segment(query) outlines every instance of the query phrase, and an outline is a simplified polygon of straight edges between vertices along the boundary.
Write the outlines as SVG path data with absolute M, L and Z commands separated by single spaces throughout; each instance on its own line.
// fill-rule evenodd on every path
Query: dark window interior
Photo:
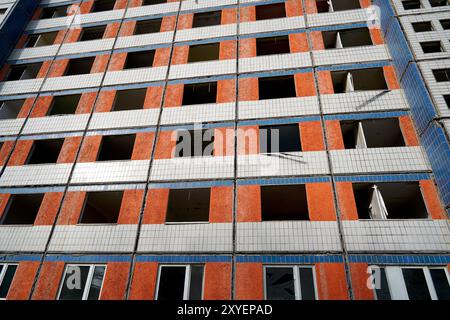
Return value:
M 131 134 L 127 135 L 115 135 L 103 136 L 97 161 L 103 161 L 126 160 L 130 160 L 132 155 L 135 139 L 135 134 Z
M 394 183 L 376 183 L 376 184 L 382 195 L 388 214 L 388 219 L 418 219 L 427 218 L 428 215 L 418 182 L 396 182 Z M 354 193 L 359 219 L 370 219 L 369 207 L 371 200 L 373 188 L 372 189 L 373 184 L 365 183 L 354 183 L 353 186 Z
M 186 267 L 182 266 L 163 266 L 160 270 L 159 284 L 158 289 L 158 300 L 179 301 L 183 301 L 185 279 L 186 273 Z
M 159 32 L 161 28 L 162 21 L 161 17 L 160 19 L 156 19 L 146 20 L 137 21 L 134 34 L 137 35 L 155 33 Z
M 209 221 L 210 193 L 210 188 L 197 188 L 193 189 L 170 189 L 169 196 L 166 221 L 169 222 L 205 222 Z
M 80 42 L 85 41 L 95 40 L 102 39 L 105 31 L 106 29 L 106 25 L 102 26 L 92 27 L 83 28 L 81 35 L 79 40 Z
M 194 13 L 193 22 L 192 28 L 205 27 L 209 26 L 220 25 L 221 23 L 221 11 L 219 10 L 220 11 L 216 11 L 204 12 Z
M 294 271 L 292 267 L 265 267 L 266 299 L 268 300 L 295 300 Z
M 405 10 L 407 10 L 420 9 L 421 7 L 420 1 L 418 0 L 409 0 L 407 1 L 402 1 L 403 6 Z
M 0 287 L 0 299 L 6 299 L 7 296 L 11 285 L 14 278 L 15 273 L 18 266 L 16 265 L 11 264 L 7 265 L 3 265 L 5 266 L 0 265 L 0 273 L 2 272 L 2 268 L 7 268 L 4 274 L 4 276 L 1 282 Z
M 272 99 L 294 97 L 296 97 L 294 75 L 288 75 L 286 76 L 268 77 L 264 77 L 258 78 L 259 92 L 259 100 Z
M 442 19 L 444 20 L 440 20 L 440 23 L 443 29 L 446 30 L 450 29 L 450 19 Z
M 258 38 L 256 40 L 257 56 L 269 55 L 276 54 L 281 54 L 290 53 L 289 39 L 288 36 L 278 36 L 274 37 Z
M 387 280 L 385 269 L 386 268 L 381 268 L 379 269 L 380 273 L 380 287 L 374 291 L 376 291 L 376 294 L 377 300 L 391 300 L 391 298 L 389 286 Z
M 449 5 L 448 0 L 429 0 L 431 7 L 436 7 L 445 6 Z
M 370 68 L 368 69 L 364 69 L 348 71 L 337 71 L 331 72 L 334 89 L 334 93 L 344 93 L 346 88 L 347 80 L 347 76 L 350 71 L 353 78 L 354 91 L 380 90 L 384 90 L 388 89 L 387 84 L 385 80 L 384 73 L 382 68 Z
M 306 189 L 305 185 L 278 185 L 276 186 L 261 186 L 261 194 L 262 216 L 262 221 L 285 220 L 309 220 L 308 207 L 307 202 Z
M 112 109 L 112 111 L 121 111 L 134 110 L 143 109 L 145 99 L 147 90 L 145 87 L 140 89 L 122 90 L 117 91 Z
M 28 158 L 27 164 L 31 165 L 32 164 L 37 164 L 56 163 L 64 142 L 64 139 L 53 139 L 49 140 L 35 140 L 32 147 L 30 154 Z
M 176 151 L 175 152 L 175 157 L 188 157 L 209 156 L 213 156 L 214 130 L 212 129 L 208 130 L 180 130 L 178 131 Z
M 30 79 L 35 79 L 37 76 L 41 68 L 42 64 L 43 63 L 34 63 L 32 64 L 14 65 L 10 67 L 10 71 L 5 81 L 25 80 Z
M 145 68 L 152 67 L 154 59 L 155 54 L 155 50 L 147 50 L 149 51 L 128 52 L 125 64 L 124 69 Z
M 415 32 L 426 32 L 435 30 L 433 29 L 431 21 L 428 21 L 424 22 L 418 22 L 412 23 L 412 26 Z
M 122 201 L 123 191 L 109 191 L 105 192 L 87 192 L 83 211 L 81 216 L 80 223 L 92 224 L 95 223 L 117 223 L 120 210 L 121 203 Z
M 444 100 L 448 108 L 450 108 L 450 95 L 444 95 L 443 98 L 444 96 Z
M 217 91 L 217 82 L 207 82 L 203 83 L 184 84 L 183 99 L 182 104 L 185 105 L 203 104 L 210 103 L 216 103 Z
M 54 96 L 52 104 L 47 115 L 49 116 L 58 115 L 62 115 L 75 114 L 79 102 L 81 98 L 81 94 L 73 94 L 75 95 L 70 95 Z
M 53 44 L 57 36 L 58 32 L 45 32 L 47 33 L 33 34 L 28 36 L 28 39 L 25 45 L 25 48 L 38 47 L 50 45 L 54 45 Z
M 282 3 L 278 3 L 265 5 L 259 5 L 255 7 L 256 13 L 256 20 L 264 20 L 271 19 L 282 18 L 286 17 L 285 3 L 283 1 Z
M 268 126 L 261 126 L 259 131 L 260 139 L 260 153 L 294 152 L 301 151 L 301 144 L 299 126 L 296 122 L 295 124 L 278 125 Z M 278 149 L 277 146 L 277 136 L 278 138 Z
M 65 75 L 68 76 L 74 75 L 89 74 L 92 68 L 95 58 L 96 57 L 86 57 L 88 58 L 83 58 L 71 59 L 68 64 Z
M 402 268 L 403 277 L 405 282 L 406 287 L 409 299 L 412 300 L 431 300 L 431 298 L 425 276 L 422 268 Z
M 11 194 L 7 207 L 1 220 L 3 225 L 29 225 L 34 224 L 37 215 L 42 201 L 45 194 Z
M 91 11 L 92 12 L 99 12 L 113 10 L 115 5 L 116 0 L 96 0 Z
M 450 69 L 435 69 L 437 70 L 432 70 L 434 76 L 437 82 L 445 82 L 450 81 Z
M 440 41 L 430 41 L 428 42 L 424 42 L 420 43 L 422 49 L 424 53 L 433 53 L 442 52 L 443 50 Z
M 7 8 L 0 8 L 0 16 L 5 14 L 7 10 Z M 0 270 L 1 272 L 1 268 Z
M 9 100 L 11 101 L 6 101 L 0 102 L 0 119 L 4 120 L 7 119 L 16 119 L 19 113 L 24 102 L 24 100 Z
M 332 3 L 333 11 L 342 11 L 346 10 L 359 9 L 361 8 L 360 4 L 358 0 L 333 0 Z M 318 13 L 321 13 L 330 12 L 330 9 L 329 0 L 317 0 L 316 2 Z
M 363 120 L 361 121 L 364 133 L 364 137 L 368 148 L 398 147 L 406 146 L 405 144 L 399 123 L 398 118 L 391 118 L 387 119 L 383 119 Z M 352 149 L 356 148 L 356 142 L 358 131 L 358 125 L 359 121 L 341 121 L 341 127 L 344 143 L 346 149 Z
M 62 6 L 46 7 L 42 8 L 42 13 L 41 11 L 40 19 L 46 19 L 53 18 L 62 17 L 67 15 L 67 10 L 68 6 L 66 5 Z
M 143 0 L 142 4 L 143 6 L 148 5 L 153 5 L 158 4 L 167 3 L 167 0 Z
M 438 268 L 431 268 L 433 269 L 429 269 L 430 273 L 437 296 L 439 300 L 450 300 L 450 288 L 449 281 L 447 278 L 445 270 L 441 268 L 437 269 Z
M 357 29 L 341 30 L 340 29 L 339 34 L 343 48 L 372 45 L 373 43 L 368 28 L 355 28 Z M 324 43 L 326 49 L 332 49 L 337 47 L 337 39 L 338 31 L 325 31 L 322 32 Z
M 220 43 L 208 43 L 210 44 L 193 45 L 189 47 L 189 50 L 188 63 L 205 61 L 218 60 L 219 58 L 219 53 Z

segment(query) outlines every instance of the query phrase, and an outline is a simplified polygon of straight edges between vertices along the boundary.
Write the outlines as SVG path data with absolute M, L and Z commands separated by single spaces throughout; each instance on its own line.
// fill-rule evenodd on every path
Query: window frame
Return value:
M 102 292 L 106 274 L 108 268 L 107 264 L 77 264 L 67 263 L 65 266 L 64 271 L 61 278 L 57 296 L 56 300 L 61 300 L 60 297 L 61 293 L 64 283 L 64 281 L 68 267 L 73 266 L 77 267 L 88 266 L 89 270 L 84 289 L 82 299 L 80 300 L 85 301 L 86 301 L 89 295 L 91 285 L 95 269 L 95 267 L 105 267 L 104 271 L 101 285 L 99 293 L 99 297 L 98 299 L 99 301 L 102 293 Z
M 0 263 L 0 266 L 3 266 L 2 270 L 0 272 L 0 287 L 3 282 L 4 278 L 4 277 L 9 266 L 16 266 L 16 270 L 13 276 L 13 278 L 11 284 L 13 283 L 17 272 L 18 267 L 19 269 L 19 264 L 17 263 Z M 4 298 L 0 298 L 0 301 L 3 301 L 7 299 L 6 297 Z M 9 292 L 10 288 L 11 290 L 11 285 L 8 289 L 7 296 Z
M 158 272 L 156 286 L 155 291 L 154 300 L 158 300 L 159 291 L 161 274 L 162 272 L 162 268 L 167 267 L 185 267 L 185 275 L 183 291 L 183 301 L 190 301 L 189 297 L 191 281 L 191 268 L 194 266 L 201 266 L 203 269 L 202 285 L 201 292 L 201 300 L 204 300 L 205 277 L 205 264 L 197 263 L 192 264 L 160 264 L 158 267 Z
M 263 282 L 264 296 L 264 300 L 268 300 L 267 297 L 267 291 L 266 268 L 292 268 L 293 270 L 294 283 L 295 295 L 295 300 L 302 300 L 301 293 L 301 286 L 299 268 L 307 268 L 312 269 L 313 279 L 314 290 L 315 300 L 319 300 L 317 286 L 315 265 L 297 265 L 275 264 L 264 264 L 263 267 Z

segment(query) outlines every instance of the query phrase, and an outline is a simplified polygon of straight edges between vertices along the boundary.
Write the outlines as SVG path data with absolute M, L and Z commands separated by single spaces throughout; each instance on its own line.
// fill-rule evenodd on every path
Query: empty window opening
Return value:
M 41 11 L 40 19 L 47 19 L 54 18 L 63 17 L 67 15 L 67 11 L 68 7 L 67 5 L 62 5 L 64 6 L 60 6 L 48 7 L 42 8 L 42 13 Z
M 72 95 L 68 95 L 56 96 L 53 99 L 52 104 L 47 114 L 49 116 L 58 115 L 62 115 L 75 114 L 77 108 L 80 100 L 81 98 L 81 94 L 76 94 Z
M 10 119 L 16 119 L 18 115 L 25 100 L 9 100 L 11 101 L 6 101 L 0 102 L 0 118 L 1 120 Z
M 391 118 L 387 119 L 376 119 L 357 121 L 341 121 L 341 127 L 344 143 L 346 149 L 363 148 L 374 148 L 397 147 L 401 147 L 405 146 L 405 142 L 403 136 L 399 123 L 398 118 Z
M 40 206 L 44 196 L 44 194 L 12 194 L 9 200 L 5 211 L 3 215 L 1 224 L 6 225 L 33 225 L 38 214 Z
M 318 13 L 332 12 L 356 9 L 360 9 L 361 8 L 360 4 L 358 0 L 336 0 L 330 1 L 332 0 L 317 0 L 316 2 Z
M 134 110 L 143 109 L 145 99 L 147 90 L 146 88 L 142 88 L 143 89 L 120 90 L 116 92 L 114 103 L 111 111 L 121 111 Z
M 5 81 L 13 81 L 20 80 L 35 79 L 37 76 L 41 68 L 42 64 L 43 63 L 32 63 L 34 64 L 14 65 L 10 67 L 10 71 Z
M 211 44 L 194 45 L 190 46 L 189 49 L 188 63 L 205 61 L 218 60 L 219 58 L 219 53 L 220 43 L 209 43 Z
M 108 191 L 104 192 L 89 192 L 86 194 L 84 206 L 80 219 L 80 224 L 98 224 L 102 223 L 109 224 L 117 223 L 120 211 L 121 204 L 123 195 L 123 191 Z
M 171 189 L 169 193 L 166 222 L 209 222 L 210 196 L 210 188 L 196 188 L 194 189 Z
M 29 35 L 28 39 L 25 45 L 26 48 L 37 47 L 52 45 L 53 45 L 58 33 L 59 32 L 48 32 L 46 33 L 45 33 Z
M 262 126 L 259 129 L 260 153 L 273 153 L 296 152 L 301 151 L 301 146 L 299 126 L 298 124 L 288 124 L 284 125 Z
M 160 19 L 156 19 L 146 20 L 137 21 L 136 24 L 134 34 L 135 35 L 147 34 L 160 32 L 162 21 L 161 17 Z
M 422 195 L 420 185 L 416 182 L 397 182 L 395 183 L 357 183 L 353 184 L 354 193 L 359 219 L 422 219 L 428 217 L 426 207 Z
M 290 49 L 289 40 L 288 36 L 277 36 L 275 37 L 257 38 L 256 40 L 257 56 L 269 55 L 278 54 L 283 54 L 290 53 Z
M 432 70 L 434 76 L 437 82 L 446 82 L 450 81 L 450 68 L 445 68 L 447 69 L 440 69 Z
M 444 20 L 439 20 L 441 25 L 444 30 L 449 30 L 450 28 L 450 19 L 442 19 Z
M 429 0 L 431 7 L 437 7 L 444 6 L 448 6 L 449 4 L 448 0 Z
M 204 83 L 200 83 L 186 84 L 184 85 L 183 98 L 182 105 L 207 104 L 205 103 L 216 103 L 217 91 L 217 82 L 206 82 Z
M 143 0 L 142 6 L 143 4 L 143 6 L 148 5 L 153 5 L 158 4 L 167 3 L 167 0 Z
M 368 28 L 358 28 L 354 29 L 337 31 L 326 31 L 322 33 L 325 47 L 326 49 L 345 48 L 361 46 L 368 46 L 373 44 Z
M 97 300 L 99 299 L 104 277 L 106 266 L 102 265 L 67 265 L 64 274 L 62 282 L 59 289 L 58 300 Z M 79 285 L 74 287 L 73 279 L 78 275 Z
M 256 13 L 256 20 L 264 20 L 271 19 L 282 18 L 286 17 L 286 13 L 285 4 L 283 1 L 282 3 L 278 3 L 265 5 L 259 5 L 255 7 Z
M 99 12 L 113 10 L 115 5 L 116 0 L 96 0 L 92 8 L 91 12 Z
M 18 266 L 17 264 L 0 264 L 0 300 L 6 299 L 13 280 Z
M 306 189 L 305 185 L 277 185 L 275 186 L 261 186 L 262 221 L 291 220 L 309 220 L 309 217 L 307 201 Z
M 214 146 L 214 129 L 209 129 L 207 130 L 178 130 L 177 143 L 175 153 L 175 157 L 190 157 L 213 156 Z
M 443 49 L 440 41 L 430 41 L 428 42 L 424 42 L 420 43 L 420 45 L 424 53 L 432 53 L 443 52 Z
M 192 29 L 193 28 L 212 26 L 219 25 L 221 24 L 221 12 L 220 10 L 218 11 L 204 12 L 194 13 Z
M 91 70 L 95 60 L 95 57 L 89 57 L 85 58 L 71 59 L 68 64 L 65 75 L 68 76 L 74 75 L 89 74 Z
M 295 82 L 293 75 L 289 75 L 285 76 L 269 77 L 264 77 L 258 78 L 259 94 L 259 100 L 272 99 L 285 98 L 292 97 L 296 97 Z
M 35 140 L 31 149 L 28 159 L 27 164 L 31 165 L 32 164 L 37 164 L 56 163 L 58 159 L 60 153 L 65 139 L 50 139 L 48 140 Z
M 0 8 L 0 17 L 6 14 L 7 10 L 7 8 Z
M 131 160 L 135 139 L 136 134 L 130 134 L 128 135 L 115 135 L 103 136 L 97 161 L 105 161 L 126 160 Z
M 424 22 L 420 22 L 412 23 L 412 26 L 415 32 L 425 32 L 432 31 L 434 30 L 432 25 L 431 21 L 428 21 Z
M 125 69 L 145 68 L 152 67 L 155 54 L 155 50 L 147 50 L 149 51 L 129 52 L 127 56 L 124 68 Z
M 450 109 L 450 95 L 444 95 L 443 97 L 446 104 L 449 109 Z
M 83 28 L 81 35 L 78 41 L 80 42 L 85 41 L 95 40 L 102 39 L 104 35 L 106 28 L 106 24 L 105 26 L 91 27 Z
M 185 266 L 175 265 L 164 265 L 159 268 L 156 298 L 158 300 L 178 301 L 185 300 L 201 300 L 203 296 L 203 287 L 204 265 L 189 265 Z
M 403 8 L 406 10 L 410 10 L 419 9 L 422 7 L 420 1 L 418 0 L 409 0 L 407 1 L 402 1 Z
M 307 266 L 277 266 L 272 265 L 264 267 L 265 285 L 265 300 L 316 300 L 316 294 L 314 270 L 313 267 Z
M 387 84 L 385 80 L 384 73 L 382 68 L 372 68 L 370 69 L 366 69 L 347 71 L 339 71 L 331 72 L 334 90 L 335 93 L 344 93 L 356 91 L 379 90 L 388 90 Z

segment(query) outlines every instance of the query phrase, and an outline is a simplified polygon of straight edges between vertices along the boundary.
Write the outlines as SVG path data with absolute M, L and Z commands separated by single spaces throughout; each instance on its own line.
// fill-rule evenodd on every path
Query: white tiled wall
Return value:
M 49 236 L 50 236 L 51 226 L 4 226 L 0 226 L 0 252 L 24 252 L 43 251 Z

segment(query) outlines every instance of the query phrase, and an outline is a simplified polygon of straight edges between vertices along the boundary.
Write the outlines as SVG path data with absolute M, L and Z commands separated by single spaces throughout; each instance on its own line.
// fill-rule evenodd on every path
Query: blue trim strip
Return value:
M 284 124 L 299 123 L 303 122 L 320 121 L 320 117 L 318 116 L 308 116 L 304 117 L 293 117 L 287 118 L 267 119 L 263 119 L 249 120 L 239 121 L 238 125 L 239 127 L 244 126 L 252 126 L 256 125 L 260 126 L 269 125 Z
M 157 183 L 151 183 L 148 185 L 149 189 L 163 189 L 167 188 L 172 189 L 197 188 L 205 188 L 221 186 L 233 186 L 233 181 L 229 180 L 219 180 L 215 181 L 202 181 L 180 182 Z
M 37 254 L 33 254 L 27 255 L 29 254 L 20 255 L 22 254 L 19 254 L 15 255 L 0 255 L 0 263 L 5 262 L 21 262 L 26 261 L 33 262 L 40 261 L 42 257 L 42 255 Z
M 412 181 L 427 180 L 431 179 L 431 175 L 427 173 L 420 173 L 416 174 L 403 174 L 385 175 L 381 175 L 347 176 L 335 176 L 335 181 L 338 182 L 389 182 Z
M 316 69 L 319 71 L 341 71 L 357 69 L 376 68 L 378 68 L 388 66 L 391 64 L 389 61 L 379 61 L 381 62 L 363 63 L 358 63 L 337 65 L 327 66 L 321 66 Z
M 416 255 L 412 256 L 406 255 L 349 255 L 349 263 L 360 263 L 381 264 L 404 265 L 418 264 L 421 265 L 445 265 L 450 263 L 450 255 Z
M 301 184 L 309 183 L 326 182 L 331 182 L 331 178 L 328 176 L 318 177 L 306 177 L 284 178 L 280 178 L 258 179 L 254 179 L 238 180 L 236 185 L 278 185 Z
M 324 116 L 325 121 L 326 120 L 349 120 L 372 119 L 395 118 L 397 117 L 406 116 L 410 114 L 406 111 L 396 111 L 392 112 L 377 112 L 350 114 L 344 114 L 328 115 Z
M 128 255 L 48 255 L 44 258 L 46 262 L 55 262 L 78 263 L 97 263 L 118 262 L 131 262 L 132 257 Z
M 269 264 L 274 263 L 285 264 L 289 264 L 293 263 L 298 264 L 327 263 L 343 263 L 343 257 L 340 255 L 306 255 L 296 256 L 290 255 L 278 256 L 264 255 L 260 256 L 256 255 L 250 255 L 246 256 L 236 256 L 236 263 L 265 263 Z
M 140 255 L 136 257 L 136 262 L 147 262 L 170 263 L 194 263 L 217 262 L 231 262 L 232 260 L 231 256 L 219 255 L 215 256 L 213 255 L 203 256 L 199 255 L 171 256 L 167 256 L 163 255 L 159 256 L 155 255 Z

